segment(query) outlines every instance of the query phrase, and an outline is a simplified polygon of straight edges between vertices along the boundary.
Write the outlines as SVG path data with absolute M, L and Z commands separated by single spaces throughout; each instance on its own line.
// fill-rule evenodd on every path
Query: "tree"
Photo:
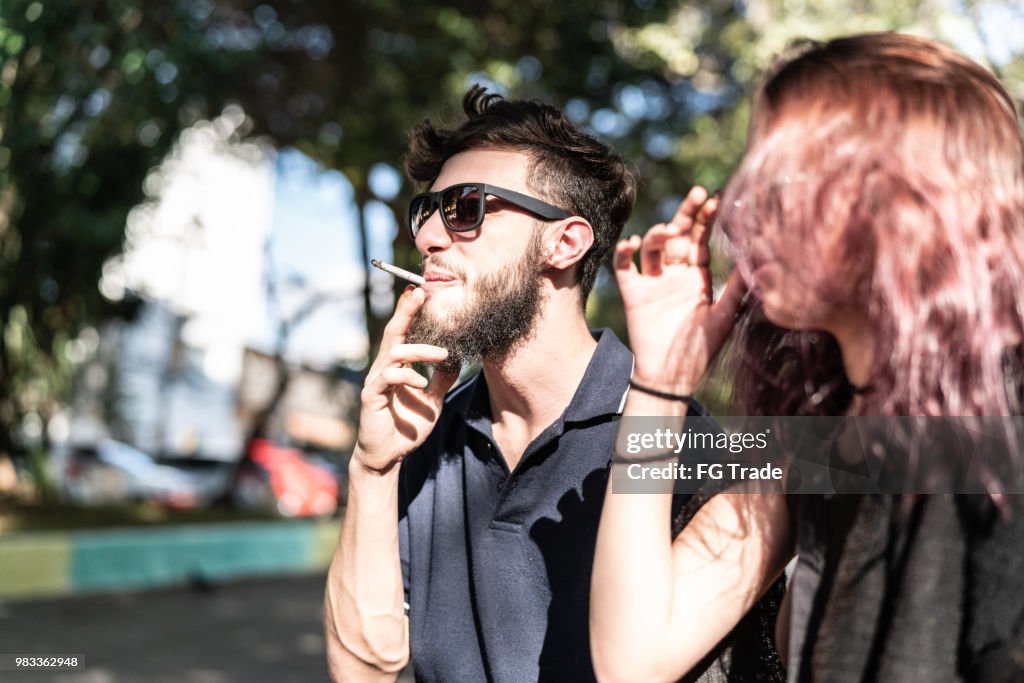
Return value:
M 45 421 L 74 371 L 64 348 L 81 330 L 118 311 L 96 290 L 103 264 L 120 250 L 128 211 L 146 198 L 142 181 L 185 128 L 237 104 L 244 112 L 243 134 L 265 136 L 279 146 L 293 146 L 347 175 L 361 209 L 381 199 L 401 218 L 409 187 L 394 196 L 375 197 L 369 175 L 376 165 L 400 166 L 410 126 L 425 116 L 453 116 L 466 85 L 479 80 L 516 97 L 541 97 L 609 140 L 637 166 L 644 181 L 630 230 L 664 219 L 691 183 L 720 187 L 743 151 L 750 83 L 771 56 L 797 34 L 819 38 L 855 30 L 910 29 L 948 39 L 972 35 L 1019 98 L 1024 94 L 1024 46 L 1010 37 L 990 38 L 993 14 L 1021 23 L 1019 6 L 1004 0 L 956 4 L 952 1 L 810 0 L 796 4 L 774 0 L 659 1 L 454 0 L 446 4 L 389 0 L 179 0 L 164 4 L 135 0 L 83 0 L 73 3 L 8 0 L 0 4 L 0 453 L 12 451 L 14 428 Z M 592 312 L 622 330 L 610 277 L 600 278 Z M 418 259 L 404 229 L 395 242 L 396 261 L 409 267 Z M 363 296 L 370 341 L 378 339 L 383 322 L 371 309 L 368 283 Z
M 14 0 L 0 4 L 0 381 L 0 453 L 13 450 L 13 432 L 29 418 L 45 422 L 73 372 L 63 349 L 82 329 L 117 311 L 96 290 L 103 264 L 120 250 L 128 211 L 146 198 L 142 178 L 161 160 L 183 128 L 220 112 L 228 102 L 242 104 L 249 133 L 269 136 L 279 145 L 294 145 L 347 174 L 362 207 L 372 200 L 368 170 L 378 163 L 396 164 L 404 150 L 406 132 L 415 120 L 457 100 L 469 73 L 500 81 L 515 94 L 582 93 L 612 99 L 608 86 L 622 60 L 606 65 L 607 20 L 578 21 L 585 4 L 512 3 L 407 6 L 385 0 L 365 2 L 212 2 L 197 0 L 155 5 L 134 0 L 88 0 L 77 3 L 48 3 Z M 382 321 L 374 317 L 365 296 L 371 338 L 378 336 Z M 544 10 L 551 22 L 538 31 L 534 18 Z M 554 87 L 542 90 L 540 77 L 546 70 Z M 410 253 L 408 241 L 399 243 L 399 253 Z M 605 9 L 621 15 L 616 4 Z
M 251 16 L 230 4 L 205 2 L 145 3 L 135 0 L 89 0 L 73 3 L 48 3 L 14 0 L 0 4 L 0 454 L 14 451 L 16 428 L 45 421 L 74 372 L 64 349 L 79 331 L 118 311 L 100 295 L 97 285 L 104 262 L 121 249 L 127 213 L 145 199 L 143 184 L 147 171 L 161 160 L 184 127 L 220 112 L 227 103 L 256 99 L 269 72 L 263 69 L 268 54 L 277 54 L 281 64 L 309 62 L 325 38 L 313 28 L 265 23 L 261 32 Z M 274 111 L 266 112 L 266 122 L 274 122 Z

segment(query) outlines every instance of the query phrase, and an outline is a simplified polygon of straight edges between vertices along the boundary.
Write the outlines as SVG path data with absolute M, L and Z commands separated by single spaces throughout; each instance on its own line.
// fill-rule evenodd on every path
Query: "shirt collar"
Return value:
M 592 332 L 597 344 L 583 377 L 569 405 L 557 422 L 585 422 L 593 419 L 621 413 L 623 401 L 633 366 L 633 356 L 610 329 L 604 328 Z M 491 434 L 489 395 L 485 377 L 481 371 L 475 377 L 451 393 L 448 400 L 449 405 L 462 415 L 466 424 L 486 434 Z
M 568 422 L 582 422 L 604 416 L 621 414 L 624 396 L 627 390 L 633 366 L 633 355 L 610 329 L 602 328 L 594 333 L 598 344 L 578 388 L 564 415 L 564 420 Z

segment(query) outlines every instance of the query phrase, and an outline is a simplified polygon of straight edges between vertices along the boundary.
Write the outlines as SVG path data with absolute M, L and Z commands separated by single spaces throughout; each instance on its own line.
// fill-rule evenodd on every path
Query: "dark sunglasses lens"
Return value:
M 418 196 L 413 199 L 410 206 L 409 216 L 410 226 L 414 236 L 418 233 L 423 224 L 427 221 L 433 210 L 431 198 L 428 196 Z
M 442 195 L 442 206 L 445 222 L 450 229 L 457 231 L 469 230 L 479 226 L 483 217 L 484 199 L 481 195 L 477 186 L 471 185 L 461 185 L 449 189 Z

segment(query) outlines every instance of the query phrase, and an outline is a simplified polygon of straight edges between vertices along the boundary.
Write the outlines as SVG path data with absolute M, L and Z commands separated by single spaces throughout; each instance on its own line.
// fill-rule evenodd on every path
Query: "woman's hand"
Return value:
M 732 329 L 746 291 L 738 272 L 733 272 L 719 301 L 712 303 L 709 239 L 718 204 L 718 198 L 708 198 L 706 190 L 700 186 L 692 188 L 670 222 L 653 226 L 644 237 L 635 236 L 617 243 L 614 262 L 616 276 L 623 299 L 630 341 L 635 357 L 634 377 L 638 383 L 672 393 L 691 395 Z M 634 264 L 633 255 L 640 250 L 640 269 Z

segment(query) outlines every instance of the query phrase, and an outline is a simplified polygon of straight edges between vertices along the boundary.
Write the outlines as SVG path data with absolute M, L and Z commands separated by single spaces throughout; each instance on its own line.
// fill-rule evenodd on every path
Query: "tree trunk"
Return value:
M 274 391 L 267 403 L 254 419 L 245 439 L 245 457 L 248 457 L 250 443 L 256 438 L 271 438 L 271 421 L 286 393 L 291 377 L 285 360 L 283 356 L 283 349 L 279 349 L 275 357 L 275 364 L 277 376 L 277 380 Z
M 7 331 L 10 319 L 10 307 L 5 304 L 0 319 L 0 458 L 6 457 L 13 457 L 15 446 L 13 435 L 18 425 L 20 416 L 15 395 L 14 371 L 12 367 L 11 353 L 7 343 Z
M 377 354 L 386 321 L 375 315 L 371 303 L 371 260 L 369 233 L 365 216 L 366 208 L 372 197 L 364 177 L 358 182 L 354 184 L 355 198 L 357 206 L 357 228 L 360 240 L 361 257 L 365 270 L 365 276 L 363 288 L 363 302 L 368 338 L 368 362 L 372 362 Z

